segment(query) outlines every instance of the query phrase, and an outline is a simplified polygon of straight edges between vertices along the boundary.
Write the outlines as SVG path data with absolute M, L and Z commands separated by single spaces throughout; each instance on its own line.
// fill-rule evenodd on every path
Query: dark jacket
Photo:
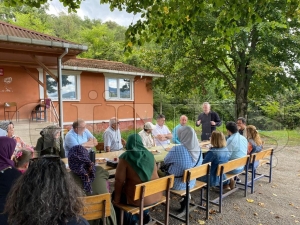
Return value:
M 44 140 L 43 136 L 39 138 L 36 145 L 35 150 L 36 151 L 38 156 L 40 156 L 48 154 L 54 154 L 60 156 L 61 158 L 65 158 L 65 153 L 63 145 L 63 141 L 61 137 L 60 138 L 60 147 L 58 148 L 53 147 L 53 148 L 44 149 Z

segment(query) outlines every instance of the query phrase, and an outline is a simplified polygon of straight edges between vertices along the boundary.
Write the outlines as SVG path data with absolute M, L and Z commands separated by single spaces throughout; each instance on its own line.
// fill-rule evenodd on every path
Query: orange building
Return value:
M 153 93 L 151 87 L 152 77 L 162 77 L 162 75 L 152 73 L 136 67 L 118 62 L 89 59 L 80 59 L 75 56 L 88 49 L 86 46 L 5 23 L 0 21 L 0 120 L 8 119 L 31 120 L 36 121 L 43 120 L 62 123 L 65 127 L 71 125 L 73 121 L 79 118 L 83 119 L 89 124 L 93 124 L 94 131 L 101 130 L 107 127 L 108 120 L 112 117 L 118 117 L 121 122 L 120 129 L 130 129 L 140 127 L 147 121 L 152 120 L 153 114 Z M 17 103 L 17 112 L 5 112 L 5 110 L 15 111 L 13 107 L 6 107 L 12 102 Z M 63 107 L 59 109 L 60 101 Z M 59 81 L 62 85 L 59 89 Z M 51 104 L 47 99 L 51 99 Z

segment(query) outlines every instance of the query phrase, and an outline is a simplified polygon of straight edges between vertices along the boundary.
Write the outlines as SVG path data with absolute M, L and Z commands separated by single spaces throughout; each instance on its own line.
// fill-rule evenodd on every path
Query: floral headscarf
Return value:
M 92 193 L 92 189 L 91 185 L 95 178 L 95 172 L 96 172 L 94 163 L 90 160 L 88 151 L 84 147 L 80 145 L 76 145 L 69 150 L 68 159 L 69 166 L 72 172 L 79 176 L 83 182 L 84 189 L 87 193 L 88 192 Z

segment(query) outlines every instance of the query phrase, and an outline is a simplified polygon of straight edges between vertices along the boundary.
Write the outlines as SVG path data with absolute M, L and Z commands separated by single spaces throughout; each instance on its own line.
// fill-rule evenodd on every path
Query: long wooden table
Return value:
M 154 156 L 156 162 L 159 163 L 164 161 L 164 159 L 172 147 L 176 146 L 176 144 L 170 144 L 166 146 L 157 146 L 147 149 L 152 152 Z M 119 151 L 109 152 L 101 153 L 97 153 L 96 155 L 96 159 L 101 158 L 112 160 L 119 157 L 124 151 L 125 150 L 121 150 Z M 207 145 L 211 144 L 210 143 L 209 141 L 205 141 L 203 142 L 199 142 L 199 146 L 201 147 L 202 153 L 204 153 L 205 154 L 209 149 Z M 112 170 L 116 168 L 108 166 L 107 167 L 106 163 L 101 163 L 103 164 L 98 164 L 96 165 L 100 166 L 106 170 Z M 68 164 L 68 158 L 63 158 L 62 160 L 67 166 Z

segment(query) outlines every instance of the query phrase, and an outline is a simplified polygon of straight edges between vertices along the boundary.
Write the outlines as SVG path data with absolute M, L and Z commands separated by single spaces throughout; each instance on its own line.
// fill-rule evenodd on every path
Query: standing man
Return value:
M 242 117 L 239 117 L 237 120 L 237 125 L 239 133 L 245 137 L 246 138 L 247 138 L 246 125 L 247 127 L 246 123 L 246 119 Z
M 154 138 L 152 134 L 152 130 L 156 128 L 151 122 L 146 122 L 144 125 L 144 129 L 142 130 L 138 133 L 140 136 L 142 140 L 143 144 L 145 148 L 150 148 L 155 146 L 155 142 Z
M 119 122 L 117 118 L 116 117 L 112 117 L 109 122 L 109 126 L 105 131 L 103 135 L 104 145 L 104 150 L 107 152 L 123 150 L 123 147 L 122 140 L 124 144 L 125 142 L 126 141 L 121 138 L 121 134 L 119 128 Z
M 172 134 L 172 142 L 176 144 L 181 144 L 180 140 L 178 138 L 177 131 L 179 127 L 184 126 L 187 124 L 188 120 L 187 116 L 183 115 L 180 118 L 180 123 L 173 129 Z
M 66 134 L 64 143 L 65 155 L 67 157 L 68 157 L 68 153 L 69 151 L 73 146 L 80 145 L 89 150 L 98 144 L 97 140 L 86 127 L 86 124 L 84 120 L 81 119 L 75 120 L 72 125 L 72 129 Z
M 157 117 L 157 122 L 156 127 L 152 132 L 153 136 L 154 134 L 156 145 L 159 146 L 165 146 L 170 144 L 170 139 L 172 139 L 172 134 L 171 132 L 165 124 L 164 126 L 165 121 L 165 117 L 163 114 L 159 114 Z
M 208 102 L 204 102 L 202 105 L 203 112 L 201 114 L 200 113 L 196 122 L 196 126 L 199 127 L 201 123 L 202 125 L 202 129 L 201 140 L 209 140 L 210 137 L 212 132 L 217 129 L 216 128 L 216 127 L 221 125 L 222 123 L 219 116 L 216 112 L 210 110 L 210 105 Z

